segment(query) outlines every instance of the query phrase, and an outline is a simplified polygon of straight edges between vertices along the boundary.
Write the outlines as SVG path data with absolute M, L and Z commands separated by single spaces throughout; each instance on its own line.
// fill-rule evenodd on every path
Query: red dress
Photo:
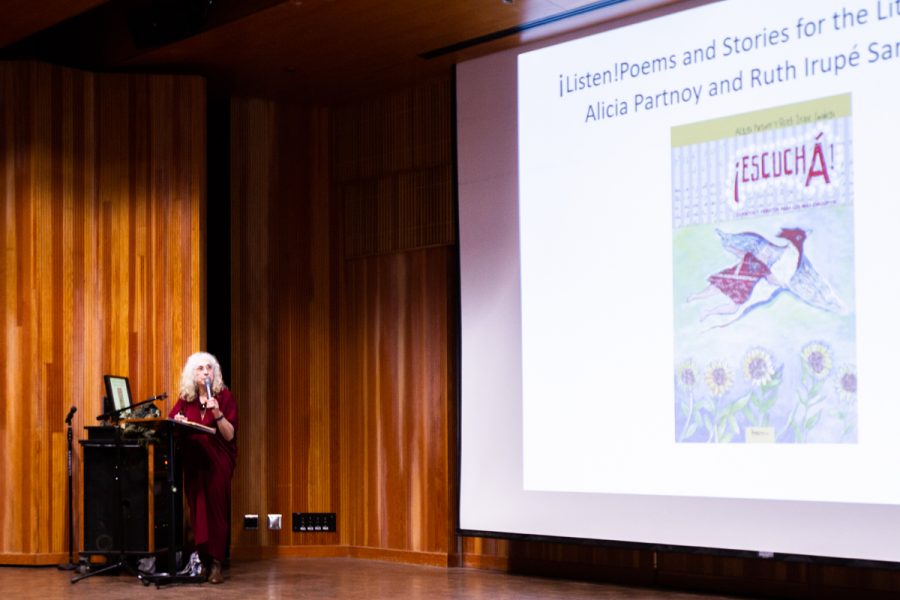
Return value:
M 759 280 L 768 276 L 770 271 L 766 264 L 757 259 L 750 253 L 746 253 L 739 264 L 719 272 L 709 277 L 708 281 L 738 305 L 745 303 L 748 299 Z
M 215 428 L 215 435 L 183 428 L 178 439 L 183 470 L 184 488 L 190 511 L 190 518 L 196 545 L 201 552 L 205 550 L 211 557 L 220 561 L 225 559 L 230 522 L 231 481 L 237 457 L 237 406 L 230 391 L 226 388 L 215 395 L 221 412 L 234 428 L 235 434 L 230 441 L 225 440 L 218 428 L 211 409 L 202 414 L 199 399 L 189 403 L 180 397 L 168 416 L 183 414 L 188 420 Z

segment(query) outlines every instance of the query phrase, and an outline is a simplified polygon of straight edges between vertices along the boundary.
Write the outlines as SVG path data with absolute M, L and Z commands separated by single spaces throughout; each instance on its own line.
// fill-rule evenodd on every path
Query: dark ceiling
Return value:
M 369 92 L 374 89 L 396 87 L 447 71 L 454 63 L 545 36 L 591 25 L 675 0 L 176 0 L 0 0 L 3 22 L 0 28 L 0 59 L 32 58 L 91 70 L 194 73 L 207 77 L 212 85 L 235 95 L 298 99 L 332 98 Z

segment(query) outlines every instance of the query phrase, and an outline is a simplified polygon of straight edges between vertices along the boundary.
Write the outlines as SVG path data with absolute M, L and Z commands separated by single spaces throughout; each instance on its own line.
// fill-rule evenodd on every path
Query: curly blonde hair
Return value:
M 221 368 L 215 356 L 207 352 L 198 352 L 189 356 L 182 371 L 179 389 L 179 397 L 184 399 L 188 402 L 192 402 L 198 398 L 198 387 L 194 381 L 194 372 L 197 367 L 204 364 L 212 366 L 213 370 L 213 376 L 211 385 L 214 396 L 227 387 L 224 383 L 221 372 Z

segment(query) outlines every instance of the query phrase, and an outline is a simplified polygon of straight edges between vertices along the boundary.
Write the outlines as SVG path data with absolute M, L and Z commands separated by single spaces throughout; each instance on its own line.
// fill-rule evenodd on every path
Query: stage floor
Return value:
M 102 599 L 151 598 L 155 600 L 215 598 L 219 600 L 252 600 L 264 598 L 345 599 L 419 599 L 426 600 L 471 599 L 495 600 L 499 599 L 634 600 L 732 600 L 732 597 L 676 592 L 521 576 L 475 569 L 451 569 L 348 558 L 279 558 L 269 560 L 235 561 L 227 572 L 225 584 L 182 584 L 159 587 L 147 586 L 128 573 L 96 575 L 74 584 L 70 582 L 73 572 L 59 570 L 55 567 L 0 567 L 0 588 L 5 598 L 27 599 L 64 598 Z

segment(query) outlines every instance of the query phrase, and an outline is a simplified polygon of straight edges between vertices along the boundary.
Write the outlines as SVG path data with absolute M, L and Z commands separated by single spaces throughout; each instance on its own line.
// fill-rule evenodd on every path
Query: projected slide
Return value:
M 900 4 L 895 0 L 728 0 L 706 3 L 677 3 L 621 21 L 463 63 L 457 69 L 461 343 L 460 524 L 470 530 L 900 561 L 900 478 L 890 477 L 900 453 L 900 404 L 896 374 L 900 365 L 900 278 L 895 276 L 900 226 L 897 143 L 900 138 Z
M 672 180 L 676 433 L 678 442 L 814 443 L 851 443 L 856 441 L 856 368 L 853 290 L 852 138 L 849 94 L 682 126 L 672 129 Z
M 518 57 L 519 259 L 521 282 L 523 489 L 552 491 L 663 494 L 802 500 L 850 498 L 846 485 L 826 476 L 836 468 L 854 469 L 856 457 L 840 450 L 798 478 L 776 450 L 763 456 L 761 446 L 853 446 L 869 435 L 864 447 L 878 463 L 879 443 L 859 414 L 893 418 L 895 402 L 873 399 L 866 377 L 891 366 L 872 350 L 882 343 L 883 331 L 857 331 L 857 292 L 870 304 L 885 292 L 877 271 L 890 262 L 858 246 L 857 227 L 865 231 L 896 212 L 860 174 L 885 161 L 884 118 L 876 110 L 888 98 L 879 82 L 900 66 L 895 54 L 899 18 L 886 18 L 886 9 L 790 2 L 772 13 L 760 14 L 758 4 L 730 1 L 698 9 L 689 26 L 684 13 L 522 54 Z M 742 476 L 711 481 L 683 465 L 695 460 L 677 449 L 702 444 L 701 459 Z M 861 493 L 872 501 L 900 501 L 899 488 Z M 714 448 L 725 444 L 746 446 L 746 450 L 726 455 Z M 897 323 L 896 310 L 871 316 Z M 736 21 L 715 17 L 726 10 L 744 16 Z M 691 35 L 671 37 L 671 30 L 689 31 Z

